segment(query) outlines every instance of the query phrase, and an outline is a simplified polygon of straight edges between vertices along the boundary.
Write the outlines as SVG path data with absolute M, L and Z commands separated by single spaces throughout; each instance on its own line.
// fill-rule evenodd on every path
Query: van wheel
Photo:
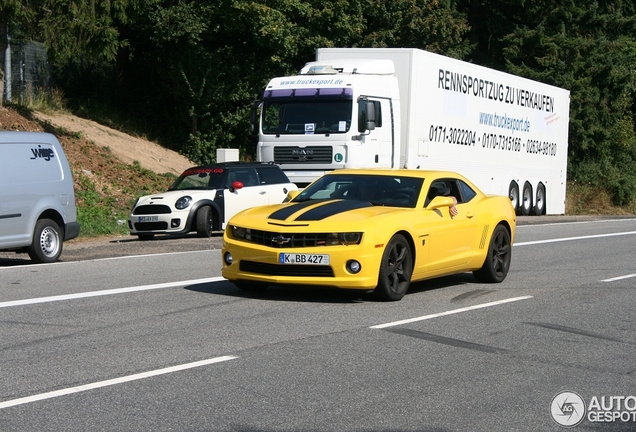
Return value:
M 57 223 L 49 219 L 39 219 L 35 226 L 32 243 L 27 250 L 31 260 L 40 263 L 49 263 L 57 261 L 62 252 L 63 244 L 61 230 Z
M 213 218 L 211 208 L 208 206 L 204 206 L 197 211 L 196 218 L 196 229 L 198 237 L 211 237 L 213 230 Z

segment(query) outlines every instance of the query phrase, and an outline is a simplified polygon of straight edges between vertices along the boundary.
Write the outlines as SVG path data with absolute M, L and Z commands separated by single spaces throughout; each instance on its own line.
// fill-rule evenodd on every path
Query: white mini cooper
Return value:
M 185 170 L 166 192 L 139 197 L 133 206 L 128 221 L 130 233 L 138 236 L 140 240 L 150 240 L 157 234 L 173 234 L 184 235 L 195 230 L 199 237 L 210 237 L 214 231 L 221 231 L 232 216 L 240 211 L 254 206 L 281 203 L 287 198 L 290 191 L 298 191 L 297 186 L 290 181 L 278 165 L 270 164 L 238 162 L 228 162 L 194 167 Z

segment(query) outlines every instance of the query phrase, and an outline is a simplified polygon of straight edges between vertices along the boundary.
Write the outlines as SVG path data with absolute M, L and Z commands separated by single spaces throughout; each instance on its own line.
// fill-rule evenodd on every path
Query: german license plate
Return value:
M 158 216 L 138 216 L 138 222 L 156 222 L 160 219 L 159 218 Z
M 319 265 L 330 265 L 330 256 L 327 254 L 301 254 L 279 253 L 279 264 L 296 264 Z

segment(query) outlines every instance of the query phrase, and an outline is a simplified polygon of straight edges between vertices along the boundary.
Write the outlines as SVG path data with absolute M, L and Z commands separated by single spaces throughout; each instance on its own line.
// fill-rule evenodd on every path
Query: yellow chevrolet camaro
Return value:
M 401 300 L 412 282 L 471 270 L 478 281 L 496 283 L 503 281 L 508 273 L 516 226 L 515 213 L 508 196 L 487 196 L 466 178 L 454 172 L 395 169 L 380 170 L 336 170 L 321 177 L 288 202 L 282 204 L 256 207 L 240 212 L 231 218 L 224 233 L 222 252 L 223 262 L 222 275 L 241 289 L 254 290 L 273 285 L 308 285 L 375 291 L 383 300 Z

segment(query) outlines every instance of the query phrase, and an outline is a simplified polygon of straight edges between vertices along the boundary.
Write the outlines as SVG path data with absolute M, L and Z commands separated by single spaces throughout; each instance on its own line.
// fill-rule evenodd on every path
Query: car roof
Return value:
M 234 161 L 224 162 L 218 163 L 193 166 L 183 171 L 195 169 L 210 168 L 219 168 L 242 167 L 242 168 L 249 167 L 273 167 L 280 168 L 280 166 L 276 164 L 272 163 L 258 162 Z

